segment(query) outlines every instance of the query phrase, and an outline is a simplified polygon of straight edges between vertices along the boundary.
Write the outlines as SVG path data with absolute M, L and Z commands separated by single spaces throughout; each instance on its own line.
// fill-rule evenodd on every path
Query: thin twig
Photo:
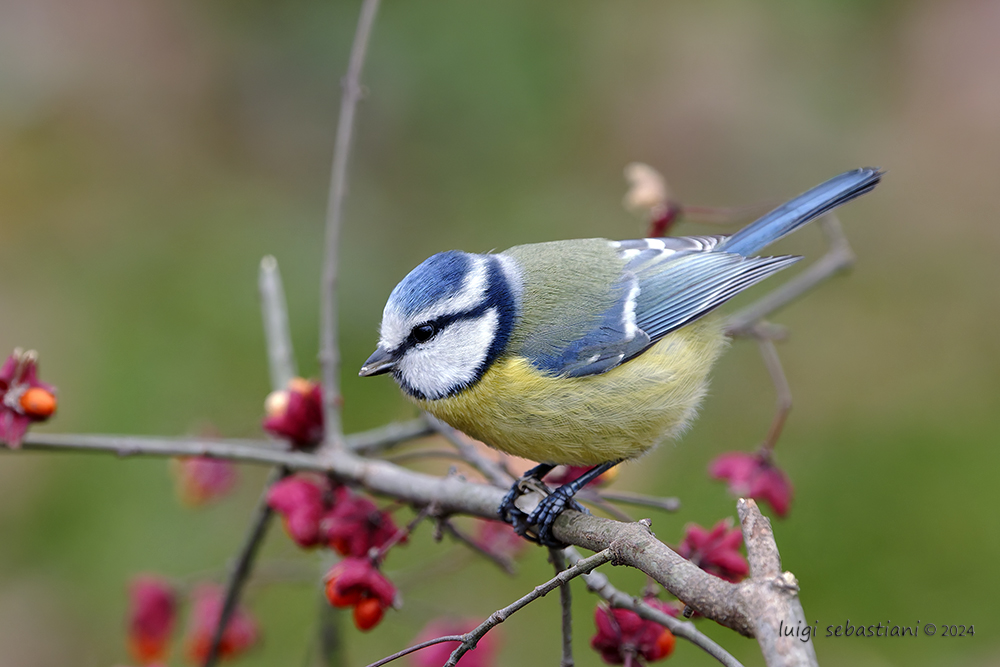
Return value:
M 633 522 L 634 518 L 626 512 L 605 499 L 595 492 L 588 490 L 578 494 L 574 497 L 581 502 L 588 504 L 599 509 L 617 520 L 629 523 Z
M 474 629 L 462 636 L 462 643 L 451 655 L 444 667 L 454 667 L 464 654 L 475 647 L 479 640 L 490 630 L 530 603 L 540 598 L 576 577 L 590 572 L 597 567 L 608 562 L 613 559 L 612 549 L 608 548 L 578 562 L 560 573 L 545 583 L 535 587 L 532 592 L 519 599 L 510 605 L 491 614 L 489 618 Z
M 410 461 L 430 458 L 447 459 L 456 461 L 467 462 L 465 458 L 458 452 L 449 450 L 419 449 L 414 451 L 410 451 L 383 457 L 384 460 L 399 464 Z
M 441 529 L 469 548 L 473 551 L 483 556 L 495 564 L 508 574 L 512 575 L 516 573 L 513 561 L 505 556 L 494 552 L 486 548 L 459 529 L 449 519 L 440 519 L 438 525 Z
M 471 443 L 464 434 L 444 422 L 429 414 L 424 414 L 430 426 L 447 439 L 459 452 L 463 459 L 484 475 L 493 485 L 503 488 L 509 487 L 514 480 L 498 464 L 482 454 L 482 452 Z
M 758 343 L 761 355 L 776 392 L 776 401 L 775 414 L 767 435 L 762 445 L 762 450 L 769 456 L 781 434 L 785 423 L 792 407 L 792 397 L 790 387 L 774 343 L 768 338 L 758 338 Z
M 402 650 L 368 665 L 367 667 L 380 667 L 416 651 L 441 643 L 452 642 L 458 642 L 463 640 L 464 635 L 448 635 L 425 641 Z
M 727 667 L 743 667 L 736 659 L 710 638 L 699 631 L 693 623 L 679 620 L 638 600 L 615 588 L 604 574 L 596 571 L 583 576 L 587 588 L 607 601 L 614 607 L 632 610 L 643 618 L 663 625 L 675 635 L 693 643 Z M 571 564 L 583 559 L 575 548 L 569 547 L 563 551 Z
M 562 649 L 560 667 L 573 667 L 574 663 L 572 644 L 572 596 L 569 581 L 560 586 L 561 623 Z M 557 575 L 566 569 L 566 559 L 562 549 L 556 548 L 549 548 L 550 558 Z
M 435 430 L 421 417 L 404 422 L 395 422 L 379 428 L 346 436 L 345 444 L 348 449 L 357 453 L 370 456 L 378 454 L 402 442 L 415 439 L 433 434 Z
M 369 556 L 372 562 L 377 566 L 385 557 L 389 550 L 412 533 L 418 525 L 432 513 L 432 508 L 429 506 L 424 506 L 417 514 L 405 527 L 397 530 L 395 534 L 380 547 L 376 549 L 373 547 Z
M 621 491 L 605 491 L 598 492 L 598 495 L 605 500 L 627 504 L 650 507 L 659 509 L 669 512 L 675 512 L 679 510 L 681 506 L 680 500 L 675 497 L 657 497 Z
M 756 323 L 799 297 L 834 275 L 851 267 L 855 258 L 838 219 L 834 213 L 828 213 L 820 219 L 819 223 L 827 239 L 829 250 L 825 255 L 787 282 L 755 302 L 730 316 L 725 324 L 725 332 L 730 336 L 748 335 L 750 328 Z
M 272 470 L 252 516 L 244 542 L 234 562 L 226 583 L 224 603 L 213 636 L 209 650 L 203 663 L 204 667 L 211 667 L 216 664 L 221 643 L 226 627 L 239 601 L 240 594 L 251 572 L 258 549 L 267 531 L 272 513 L 267 501 L 268 492 L 271 486 L 285 477 L 289 472 L 285 467 L 279 467 Z
M 324 447 L 343 447 L 343 437 L 340 410 L 340 390 L 339 386 L 340 358 L 338 339 L 337 290 L 338 268 L 338 254 L 344 202 L 347 189 L 347 171 L 356 107 L 361 95 L 360 77 L 379 0 L 364 0 L 353 42 L 347 73 L 342 82 L 343 89 L 334 150 L 326 222 L 326 236 L 321 295 L 321 359 L 325 434 Z

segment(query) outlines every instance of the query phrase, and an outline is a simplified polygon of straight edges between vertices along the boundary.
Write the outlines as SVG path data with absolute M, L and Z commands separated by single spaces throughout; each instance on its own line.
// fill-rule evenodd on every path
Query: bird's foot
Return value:
M 588 511 L 572 499 L 578 488 L 571 484 L 564 485 L 552 492 L 540 479 L 554 467 L 550 465 L 541 465 L 530 470 L 510 488 L 498 508 L 498 514 L 503 521 L 511 525 L 519 535 L 544 546 L 557 547 L 567 546 L 552 537 L 552 524 L 557 516 L 567 507 L 583 512 Z
M 543 546 L 557 548 L 564 548 L 568 545 L 556 539 L 552 531 L 553 525 L 557 517 L 566 509 L 570 509 L 589 514 L 588 510 L 573 499 L 576 489 L 568 485 L 563 485 L 541 500 L 525 521 L 527 525 L 534 526 L 535 536 L 534 541 Z
M 543 546 L 561 548 L 567 546 L 554 538 L 552 530 L 556 518 L 567 508 L 586 513 L 590 513 L 572 498 L 582 488 L 608 470 L 617 465 L 618 461 L 612 461 L 595 466 L 576 479 L 561 486 L 554 491 L 550 491 L 540 480 L 555 467 L 544 463 L 531 469 L 516 483 L 506 495 L 498 510 L 500 517 L 506 522 L 512 525 L 518 534 Z M 531 496 L 538 498 L 533 505 L 528 504 L 533 500 Z M 533 528 L 534 536 L 528 533 Z

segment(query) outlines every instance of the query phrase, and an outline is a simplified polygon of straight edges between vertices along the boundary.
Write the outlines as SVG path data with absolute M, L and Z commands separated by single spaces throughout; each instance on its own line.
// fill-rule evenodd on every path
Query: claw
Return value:
M 515 483 L 505 496 L 497 511 L 502 520 L 512 525 L 518 534 L 543 546 L 561 548 L 567 545 L 555 539 L 552 533 L 552 529 L 555 519 L 567 508 L 586 513 L 590 513 L 573 499 L 573 495 L 588 483 L 617 464 L 617 461 L 596 466 L 577 479 L 561 486 L 551 493 L 540 480 L 555 467 L 548 464 L 542 464 L 526 472 L 522 478 Z M 517 507 L 517 502 L 530 491 L 539 492 L 544 496 L 534 508 Z M 535 537 L 527 532 L 534 525 Z

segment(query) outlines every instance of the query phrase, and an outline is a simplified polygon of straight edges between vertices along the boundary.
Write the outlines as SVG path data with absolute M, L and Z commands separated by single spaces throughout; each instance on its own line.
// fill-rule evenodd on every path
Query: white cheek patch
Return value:
M 443 316 L 456 315 L 473 309 L 482 303 L 486 295 L 488 276 L 487 258 L 480 256 L 470 256 L 472 266 L 466 275 L 461 289 L 449 298 L 440 301 L 408 317 L 391 302 L 386 304 L 380 329 L 380 347 L 387 350 L 393 350 L 399 347 L 407 338 L 413 327 L 424 322 L 432 321 Z
M 470 384 L 477 379 L 477 372 L 485 359 L 493 341 L 499 317 L 496 309 L 492 308 L 479 317 L 454 321 L 427 343 L 419 344 L 409 349 L 397 364 L 397 371 L 404 382 L 430 400 L 441 398 L 458 389 Z

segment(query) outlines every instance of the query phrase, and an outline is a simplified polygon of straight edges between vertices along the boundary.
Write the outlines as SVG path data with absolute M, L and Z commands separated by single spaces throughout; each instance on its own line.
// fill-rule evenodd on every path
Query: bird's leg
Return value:
M 527 482 L 532 480 L 538 482 L 556 466 L 550 464 L 540 464 L 526 471 L 512 486 L 503 499 L 496 512 L 504 522 L 511 524 L 520 535 L 524 536 L 528 525 L 526 521 L 528 515 L 516 507 L 515 502 L 524 491 L 523 485 Z
M 553 523 L 560 513 L 571 503 L 574 509 L 581 507 L 573 499 L 574 495 L 581 489 L 605 472 L 622 461 L 612 461 L 596 466 L 576 479 L 561 486 L 544 498 L 525 520 L 526 525 L 536 525 L 537 542 L 544 546 L 561 548 L 567 546 L 553 538 L 552 531 Z

